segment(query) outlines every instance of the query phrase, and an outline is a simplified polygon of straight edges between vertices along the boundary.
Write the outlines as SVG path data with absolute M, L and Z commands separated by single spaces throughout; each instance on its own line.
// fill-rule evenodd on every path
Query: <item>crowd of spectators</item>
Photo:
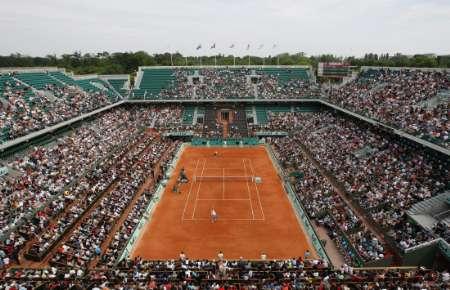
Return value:
M 170 82 L 167 87 L 162 89 L 156 97 L 160 99 L 250 99 L 254 98 L 269 99 L 304 98 L 308 98 L 319 95 L 319 88 L 306 80 L 295 78 L 282 82 L 276 74 L 265 73 L 261 71 L 254 75 L 252 69 L 243 67 L 235 68 L 230 67 L 228 68 L 206 68 L 198 69 L 198 74 L 194 74 L 194 70 L 190 69 L 174 69 L 172 74 L 173 78 Z
M 154 186 L 150 189 L 145 189 L 144 191 L 126 217 L 126 218 L 120 228 L 115 234 L 107 249 L 103 253 L 101 257 L 100 263 L 109 267 L 115 266 L 118 261 L 130 238 L 134 232 L 141 218 L 146 210 L 150 200 L 154 199 Z M 162 173 L 165 173 L 169 166 L 169 163 L 173 158 L 176 151 L 174 150 L 179 143 L 175 141 L 168 149 L 165 155 L 160 159 L 158 159 L 158 164 L 153 164 L 153 167 L 161 168 Z M 156 179 L 153 185 L 155 185 L 157 180 Z
M 192 99 L 194 96 L 194 87 L 190 84 L 188 76 L 189 76 L 189 70 L 179 69 L 174 69 L 172 74 L 173 78 L 171 82 L 168 87 L 162 89 L 157 95 L 158 98 L 163 99 Z
M 299 258 L 279 261 L 196 261 L 184 260 L 155 262 L 127 261 L 120 266 L 115 268 L 86 270 L 65 268 L 29 269 L 10 269 L 0 273 L 4 288 L 9 290 L 18 289 L 33 289 L 39 287 L 49 289 L 210 289 L 225 289 L 229 290 L 244 289 L 380 289 L 445 289 L 449 286 L 450 276 L 448 271 L 432 271 L 421 268 L 411 269 L 384 269 L 374 270 L 354 269 L 345 265 L 339 269 L 333 270 L 317 260 L 303 260 Z
M 70 86 L 57 86 L 53 84 L 46 85 L 44 89 L 37 91 L 16 79 L 14 73 L 9 73 L 4 75 L 0 75 L 0 132 L 3 132 L 3 141 L 10 140 L 61 122 L 105 106 L 111 104 L 111 101 L 106 94 L 98 92 L 92 92 L 88 93 L 76 87 Z
M 384 258 L 385 254 L 384 247 L 374 234 L 367 229 L 362 222 L 345 203 L 335 190 L 331 184 L 305 156 L 300 147 L 301 140 L 298 135 L 294 137 L 275 138 L 269 141 L 274 146 L 277 156 L 283 167 L 287 169 L 291 174 L 293 179 L 293 187 L 311 219 L 316 222 L 318 226 L 323 226 L 327 231 L 328 235 L 335 243 L 341 251 L 342 255 L 347 263 L 353 265 L 360 265 L 364 262 L 376 260 Z
M 128 153 L 123 162 L 118 164 L 120 178 L 114 188 L 103 196 L 99 203 L 84 219 L 70 235 L 67 241 L 62 244 L 51 260 L 51 263 L 57 265 L 65 265 L 73 267 L 85 267 L 89 265 L 90 261 L 96 257 L 101 255 L 101 247 L 115 224 L 138 191 L 139 187 L 143 184 L 148 177 L 153 177 L 153 171 L 158 163 L 162 155 L 170 146 L 170 142 L 163 140 L 156 140 L 150 137 L 145 142 L 140 144 Z
M 442 103 L 436 100 L 435 104 L 428 106 L 428 102 L 437 96 L 440 91 L 448 91 L 450 87 L 450 74 L 443 72 L 412 70 L 399 70 L 379 69 L 362 73 L 358 78 L 337 89 L 333 89 L 328 92 L 328 97 L 331 102 L 343 107 L 400 129 L 417 136 L 439 144 L 450 149 L 449 133 L 450 127 L 450 103 L 448 99 Z
M 318 96 L 320 91 L 318 86 L 313 84 L 307 80 L 299 79 L 293 79 L 285 81 L 284 82 L 279 80 L 278 76 L 271 74 L 260 74 L 259 80 L 257 84 L 258 98 L 263 99 L 286 99 L 309 98 Z
M 35 147 L 4 162 L 10 173 L 0 178 L 1 187 L 0 220 L 0 253 L 2 257 L 0 266 L 8 265 L 19 260 L 19 252 L 25 245 L 27 241 L 37 238 L 36 244 L 30 250 L 29 254 L 37 256 L 46 252 L 65 231 L 79 216 L 83 210 L 91 204 L 96 197 L 115 177 L 109 169 L 126 150 L 139 139 L 141 128 L 153 126 L 157 128 L 175 120 L 180 114 L 180 108 L 171 106 L 167 108 L 161 107 L 121 108 L 105 113 L 100 117 L 77 128 L 48 145 Z M 50 223 L 52 219 L 63 212 L 65 208 L 69 208 L 61 218 Z
M 253 87 L 247 80 L 247 75 L 251 72 L 247 69 L 208 69 L 204 68 L 198 70 L 198 74 L 194 75 L 192 70 L 188 69 L 173 69 L 173 79 L 169 85 L 161 90 L 157 97 L 160 99 L 213 99 L 236 98 L 246 98 L 254 96 Z
M 141 144 L 134 145 L 140 141 L 121 147 L 96 165 L 94 169 L 79 179 L 73 187 L 65 191 L 64 198 L 66 201 L 68 194 L 71 198 L 63 206 L 68 209 L 63 212 L 46 227 L 43 233 L 39 235 L 28 252 L 27 256 L 38 260 L 42 259 L 55 244 L 79 218 L 95 201 L 116 179 L 119 176 L 131 166 L 129 160 L 133 155 L 129 154 L 138 154 Z M 146 137 L 144 132 L 140 132 L 134 136 L 126 140 L 142 140 Z M 136 146 L 135 150 L 130 150 L 130 146 Z M 75 200 L 74 196 L 78 197 Z
M 400 249 L 407 249 L 434 238 L 433 234 L 426 232 L 413 223 L 408 221 L 405 211 L 413 204 L 437 194 L 449 188 L 449 167 L 446 161 L 430 157 L 426 152 L 401 143 L 393 137 L 389 137 L 365 126 L 326 112 L 322 113 L 289 115 L 285 118 L 280 114 L 273 117 L 282 119 L 271 122 L 279 126 L 285 121 L 295 120 L 292 140 L 293 144 L 302 143 L 311 153 L 312 157 L 341 183 L 351 199 L 359 205 L 373 221 L 386 230 L 387 234 L 392 237 Z
M 252 83 L 247 81 L 247 77 L 251 72 L 249 69 L 243 68 L 237 69 L 203 69 L 199 70 L 199 73 L 202 77 L 202 82 L 197 85 L 195 89 L 197 98 L 202 99 L 231 99 L 248 98 L 254 96 L 254 89 Z

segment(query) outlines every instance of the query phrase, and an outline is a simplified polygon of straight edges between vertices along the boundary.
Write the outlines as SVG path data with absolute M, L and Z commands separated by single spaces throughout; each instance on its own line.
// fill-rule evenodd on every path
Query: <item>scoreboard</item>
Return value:
M 350 77 L 352 74 L 351 66 L 347 64 L 343 63 L 324 63 L 322 62 L 318 64 L 318 76 L 320 77 L 333 78 L 339 78 Z

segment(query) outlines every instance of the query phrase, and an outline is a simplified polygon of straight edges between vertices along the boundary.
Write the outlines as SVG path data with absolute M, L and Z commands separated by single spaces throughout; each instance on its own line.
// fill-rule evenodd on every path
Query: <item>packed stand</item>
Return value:
M 108 247 L 101 256 L 100 263 L 109 267 L 115 266 L 119 261 L 121 255 L 140 221 L 148 206 L 150 201 L 154 198 L 154 188 L 157 180 L 156 180 L 151 189 L 145 189 L 144 191 L 126 217 L 126 218 L 120 228 L 115 234 Z M 169 167 L 169 163 L 173 158 L 176 151 L 175 149 L 179 144 L 178 142 L 174 142 L 171 148 L 168 149 L 167 155 L 164 156 L 164 159 L 159 160 L 157 168 L 160 168 L 165 173 Z
M 170 146 L 170 141 L 158 140 L 149 137 L 143 142 L 130 151 L 124 159 L 122 163 L 118 165 L 120 179 L 115 187 L 103 197 L 99 203 L 72 233 L 66 242 L 62 244 L 51 260 L 51 264 L 75 267 L 87 267 L 96 256 L 100 256 L 102 244 L 105 240 L 115 224 L 136 194 L 141 185 L 145 182 L 148 177 L 153 177 L 153 171 L 162 155 Z
M 378 240 L 373 233 L 366 229 L 362 222 L 345 203 L 337 193 L 331 184 L 306 157 L 298 145 L 302 140 L 297 136 L 295 137 L 274 138 L 270 141 L 277 153 L 277 158 L 293 177 L 293 186 L 307 213 L 319 226 L 323 226 L 327 231 L 328 235 L 335 243 L 340 250 L 347 264 L 360 266 L 365 262 L 381 259 L 385 257 L 385 251 L 383 245 Z
M 319 95 L 319 90 L 317 86 L 308 81 L 301 79 L 292 79 L 284 82 L 279 80 L 278 76 L 271 74 L 261 74 L 257 84 L 258 98 L 263 99 L 287 99 L 308 98 L 315 97 Z
M 55 143 L 45 147 L 36 147 L 20 155 L 15 156 L 11 161 L 5 161 L 6 166 L 15 174 L 8 174 L 0 178 L 1 187 L 0 248 L 2 255 L 1 266 L 7 266 L 14 262 L 18 262 L 19 251 L 24 247 L 27 241 L 37 238 L 36 242 L 29 254 L 39 256 L 47 252 L 58 238 L 80 216 L 82 212 L 111 181 L 115 176 L 108 171 L 122 154 L 135 142 L 141 127 L 160 126 L 176 119 L 180 109 L 175 107 L 167 108 L 142 108 L 116 109 L 110 112 L 105 113 L 95 120 L 75 129 L 72 133 L 59 138 Z M 66 210 L 61 219 L 56 221 L 52 219 Z
M 426 232 L 408 220 L 405 211 L 414 204 L 437 194 L 443 191 L 449 187 L 449 167 L 447 161 L 432 159 L 419 149 L 408 147 L 389 137 L 380 134 L 374 130 L 328 113 L 318 113 L 316 114 L 298 114 L 296 118 L 297 122 L 294 138 L 306 146 L 316 160 L 342 184 L 352 199 L 366 212 L 367 216 L 387 231 L 401 249 L 406 249 L 430 240 L 435 237 L 431 234 Z
M 89 209 L 101 194 L 110 187 L 122 171 L 126 169 L 124 160 L 129 156 L 125 154 L 129 151 L 132 146 L 138 146 L 136 141 L 145 138 L 144 132 L 140 132 L 126 138 L 122 145 L 96 164 L 93 169 L 84 176 L 70 188 L 65 191 L 64 196 L 64 201 L 62 209 L 65 209 L 58 217 L 45 227 L 45 231 L 40 235 L 38 235 L 36 240 L 28 251 L 26 257 L 33 260 L 41 260 L 78 220 L 82 216 L 85 211 Z
M 187 70 L 179 69 L 173 69 L 173 75 L 174 79 L 169 86 L 169 88 L 163 88 L 159 94 L 159 98 L 164 99 L 192 99 L 194 95 L 194 90 L 193 86 L 189 84 L 188 75 L 189 75 Z
M 254 96 L 254 90 L 252 84 L 248 82 L 247 77 L 250 73 L 249 69 L 242 68 L 238 69 L 202 69 L 198 72 L 204 80 L 195 87 L 197 99 L 228 99 L 251 98 Z
M 0 273 L 0 278 L 5 289 L 27 289 L 39 287 L 49 289 L 201 289 L 343 289 L 445 289 L 449 287 L 450 276 L 448 271 L 432 271 L 421 268 L 413 269 L 385 269 L 373 270 L 355 269 L 345 265 L 339 269 L 332 270 L 319 261 L 313 261 L 298 259 L 291 259 L 282 261 L 247 261 L 243 260 L 235 261 L 193 261 L 187 260 L 152 262 L 144 262 L 139 260 L 127 262 L 116 268 L 87 270 L 64 268 L 32 269 L 11 269 Z
M 0 88 L 4 88 L 0 92 L 2 101 L 0 104 L 0 132 L 7 132 L 3 139 L 5 141 L 14 139 L 44 128 L 92 111 L 112 103 L 105 94 L 97 92 L 87 93 L 76 87 L 66 86 L 61 87 L 53 84 L 47 84 L 43 90 L 35 91 L 27 85 L 21 82 L 16 78 L 14 73 L 0 76 Z
M 450 90 L 450 74 L 443 72 L 432 72 L 416 70 L 397 70 L 381 69 L 364 72 L 355 80 L 338 89 L 333 89 L 328 92 L 328 97 L 331 102 L 394 127 L 399 128 L 409 133 L 438 144 L 446 148 L 450 148 L 449 134 L 450 130 L 450 102 L 441 103 L 429 108 L 426 103 L 436 97 L 439 92 Z
M 308 98 L 319 96 L 319 88 L 307 80 L 296 78 L 284 81 L 279 80 L 277 76 L 273 74 L 258 73 L 252 76 L 253 70 L 249 68 L 228 68 L 221 68 L 183 69 L 182 68 L 174 69 L 172 75 L 173 79 L 168 84 L 166 88 L 161 89 L 157 97 L 161 99 L 253 99 L 257 97 L 264 99 Z

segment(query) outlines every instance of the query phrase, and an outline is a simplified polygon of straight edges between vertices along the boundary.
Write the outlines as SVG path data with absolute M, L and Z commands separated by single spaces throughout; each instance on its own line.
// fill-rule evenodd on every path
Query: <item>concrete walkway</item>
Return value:
M 344 258 L 339 251 L 333 240 L 329 237 L 325 228 L 321 226 L 319 226 L 314 223 L 313 222 L 313 226 L 320 240 L 325 241 L 326 241 L 325 246 L 325 250 L 332 263 L 333 267 L 339 269 L 345 262 Z

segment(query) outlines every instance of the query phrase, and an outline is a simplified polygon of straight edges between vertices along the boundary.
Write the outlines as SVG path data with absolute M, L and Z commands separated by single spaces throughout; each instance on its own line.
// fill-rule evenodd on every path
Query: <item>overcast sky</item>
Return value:
M 424 53 L 450 54 L 450 0 L 160 0 L 14 0 L 6 0 L 0 6 L 0 54 L 20 53 L 36 56 L 69 53 L 79 49 L 82 53 L 103 51 L 116 52 L 143 50 L 152 53 L 171 50 L 190 55 L 224 53 L 247 54 L 246 47 L 250 43 L 250 54 L 265 55 L 283 52 L 302 52 L 315 55 L 325 53 L 360 56 L 367 52 L 384 53 L 400 52 L 405 54 Z M 216 42 L 216 50 L 208 48 Z M 198 44 L 202 44 L 202 50 L 195 49 Z M 228 47 L 235 43 L 234 50 Z

